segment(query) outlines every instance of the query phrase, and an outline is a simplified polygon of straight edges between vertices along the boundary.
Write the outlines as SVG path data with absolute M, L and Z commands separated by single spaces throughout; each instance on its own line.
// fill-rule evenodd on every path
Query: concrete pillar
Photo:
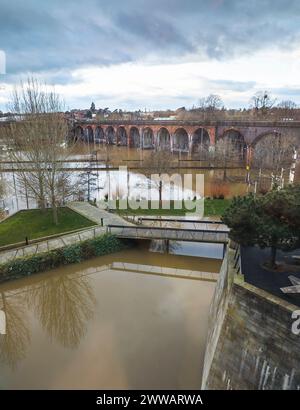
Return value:
M 143 130 L 142 128 L 138 128 L 139 132 L 140 142 L 140 149 L 143 150 L 144 148 L 144 139 Z
M 126 126 L 124 128 L 126 132 L 127 136 L 127 146 L 130 147 L 131 147 L 131 143 L 130 132 L 130 127 Z
M 153 132 L 154 134 L 154 142 L 155 150 L 158 150 L 159 146 L 159 140 L 158 131 Z
M 170 138 L 170 148 L 172 154 L 173 152 L 174 139 L 174 135 L 170 133 L 169 132 Z
M 210 139 L 210 145 L 213 146 L 215 145 L 216 141 L 216 128 L 211 128 L 209 129 L 208 130 L 208 131 Z
M 192 139 L 193 135 L 192 134 L 188 134 L 189 140 L 189 144 L 188 157 L 190 160 L 192 153 Z

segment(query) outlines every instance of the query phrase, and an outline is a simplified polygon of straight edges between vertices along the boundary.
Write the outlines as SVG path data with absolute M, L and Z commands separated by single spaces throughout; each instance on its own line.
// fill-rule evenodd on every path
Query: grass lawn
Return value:
M 65 232 L 95 225 L 94 223 L 79 214 L 68 208 L 58 208 L 58 217 L 59 223 L 57 226 L 53 224 L 52 215 L 52 210 L 47 208 L 44 212 L 38 209 L 21 211 L 8 218 L 0 223 L 0 246 L 11 244 L 24 241 L 27 235 L 29 240 Z
M 206 198 L 204 206 L 205 216 L 222 216 L 226 208 L 230 205 L 231 201 L 231 199 L 213 199 L 207 200 Z
M 152 215 L 163 216 L 184 216 L 187 212 L 191 212 L 183 207 L 180 209 L 174 209 L 174 205 L 171 201 L 171 205 L 170 209 L 139 209 L 135 210 L 131 209 L 123 210 L 115 210 L 121 215 L 144 215 L 148 216 Z M 204 216 L 221 216 L 226 208 L 230 205 L 231 199 L 213 199 L 207 200 L 206 198 L 204 205 Z

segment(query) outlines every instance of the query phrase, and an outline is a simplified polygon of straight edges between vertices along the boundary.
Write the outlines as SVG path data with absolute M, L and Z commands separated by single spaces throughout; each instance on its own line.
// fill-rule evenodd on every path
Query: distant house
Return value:
M 153 119 L 156 121 L 171 121 L 176 120 L 177 117 L 174 114 L 173 116 L 165 117 L 157 117 Z

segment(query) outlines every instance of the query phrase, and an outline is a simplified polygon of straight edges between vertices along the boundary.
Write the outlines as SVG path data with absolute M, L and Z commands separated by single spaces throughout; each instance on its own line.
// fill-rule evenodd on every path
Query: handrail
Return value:
M 234 268 L 236 269 L 236 273 L 239 274 L 243 273 L 242 272 L 241 265 L 241 251 L 240 246 L 238 243 L 237 246 L 235 250 L 234 259 Z
M 58 233 L 51 235 L 46 236 L 32 239 L 28 239 L 28 244 L 26 244 L 26 241 L 22 241 L 6 245 L 0 246 L 0 253 L 12 250 L 21 249 L 29 247 L 34 245 L 39 244 L 42 242 L 51 241 L 52 239 L 63 238 L 70 235 L 84 233 L 100 228 L 104 228 L 96 223 L 95 224 L 89 227 L 74 229 L 76 230 L 67 231 Z
M 171 222 L 177 222 L 190 223 L 215 224 L 225 225 L 225 223 L 221 221 L 211 220 L 194 220 L 186 219 L 166 218 L 156 218 L 148 217 L 138 216 L 137 215 L 138 219 L 146 221 L 153 221 L 162 222 L 160 221 L 166 222 L 170 221 Z
M 131 229 L 132 231 L 133 229 L 140 230 L 153 230 L 162 231 L 160 230 L 169 231 L 194 232 L 217 233 L 222 233 L 227 234 L 230 232 L 227 230 L 217 230 L 201 229 L 181 228 L 164 227 L 142 226 L 132 226 L 120 225 L 108 224 L 107 227 L 108 229 L 113 228 Z

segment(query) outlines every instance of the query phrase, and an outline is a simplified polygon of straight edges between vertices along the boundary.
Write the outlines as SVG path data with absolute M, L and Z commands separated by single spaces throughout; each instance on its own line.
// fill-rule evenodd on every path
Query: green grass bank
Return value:
M 125 210 L 119 209 L 118 202 L 117 200 L 117 209 L 114 211 L 121 216 L 132 215 L 158 216 L 183 216 L 187 213 L 194 213 L 186 208 L 183 203 L 181 209 L 175 209 L 174 205 L 174 201 L 170 201 L 170 209 L 163 209 L 160 207 L 159 209 L 151 208 L 151 204 L 149 200 L 149 204 L 148 209 L 138 209 L 134 210 L 129 208 Z M 231 203 L 231 199 L 205 199 L 204 206 L 204 217 L 212 216 L 219 217 L 223 214 L 225 210 Z
M 95 225 L 95 223 L 72 210 L 66 207 L 58 208 L 58 226 L 53 223 L 52 209 L 39 210 L 41 209 L 23 210 L 18 212 L 0 223 L 0 246 L 8 245 L 25 241 L 26 236 L 30 240 L 62 233 L 83 228 L 87 228 Z

